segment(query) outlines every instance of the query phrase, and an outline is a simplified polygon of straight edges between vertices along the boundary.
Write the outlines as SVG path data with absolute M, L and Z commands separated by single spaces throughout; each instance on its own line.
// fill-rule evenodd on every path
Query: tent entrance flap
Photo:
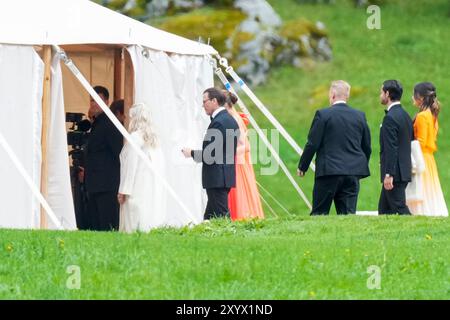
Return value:
M 131 137 L 131 136 L 125 128 L 114 115 L 108 107 L 90 85 L 87 80 L 75 65 L 71 59 L 69 59 L 65 52 L 55 45 L 54 48 L 66 65 L 83 87 L 97 103 L 110 120 L 123 136 L 126 140 L 130 144 L 141 159 L 152 171 L 153 173 L 172 197 L 180 206 L 186 215 L 190 218 L 192 223 L 198 223 L 197 219 L 192 214 L 167 182 L 164 178 L 154 167 L 151 161 L 138 145 Z
M 86 77 L 91 85 L 101 85 L 108 89 L 110 93 L 110 101 L 125 99 L 125 79 L 126 61 L 124 53 L 124 47 L 116 45 L 66 45 L 61 48 L 70 55 L 72 60 Z M 87 113 L 90 99 L 87 93 L 71 72 L 66 68 L 62 69 L 64 81 L 63 85 L 64 91 L 64 102 L 66 112 Z

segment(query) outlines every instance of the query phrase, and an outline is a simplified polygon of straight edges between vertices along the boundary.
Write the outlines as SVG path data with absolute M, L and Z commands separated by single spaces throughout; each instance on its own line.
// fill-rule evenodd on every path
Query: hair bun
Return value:
M 230 101 L 234 104 L 236 104 L 238 100 L 237 96 L 234 94 L 230 92 L 229 93 Z

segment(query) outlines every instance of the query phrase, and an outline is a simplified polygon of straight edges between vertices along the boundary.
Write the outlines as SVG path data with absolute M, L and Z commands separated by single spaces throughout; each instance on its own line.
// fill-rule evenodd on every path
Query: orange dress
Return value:
M 264 219 L 264 214 L 261 203 L 258 189 L 256 184 L 256 180 L 251 160 L 250 151 L 250 144 L 247 135 L 247 128 L 248 120 L 244 114 L 240 114 L 235 110 L 231 108 L 230 113 L 238 123 L 240 131 L 240 137 L 238 143 L 236 155 L 236 187 L 231 189 L 229 193 L 229 206 L 231 219 L 234 221 L 241 220 L 246 220 L 256 218 Z
M 436 140 L 437 142 L 438 122 L 429 109 L 418 113 L 414 122 L 414 133 L 415 139 L 419 141 L 425 162 L 425 170 L 422 174 L 423 192 L 423 200 L 419 201 L 407 201 L 407 204 L 410 210 L 413 215 L 438 216 L 448 216 L 448 211 L 440 184 L 436 163 L 433 154 L 437 149 Z

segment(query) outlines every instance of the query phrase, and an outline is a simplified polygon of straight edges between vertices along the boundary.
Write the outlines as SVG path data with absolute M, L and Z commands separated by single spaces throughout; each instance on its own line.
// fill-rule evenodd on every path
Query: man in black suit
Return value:
M 332 83 L 329 92 L 329 99 L 331 107 L 316 111 L 308 137 L 307 143 L 299 162 L 297 173 L 300 177 L 304 176 L 315 154 L 316 154 L 316 168 L 313 195 L 313 206 L 311 215 L 328 215 L 333 199 L 338 214 L 356 213 L 356 209 L 359 190 L 359 180 L 370 175 L 368 164 L 371 153 L 371 140 L 370 133 L 364 113 L 356 110 L 347 105 L 350 92 L 350 86 L 347 82 L 340 80 Z
M 202 183 L 207 192 L 208 200 L 204 216 L 205 220 L 209 220 L 211 218 L 229 216 L 228 195 L 230 188 L 235 187 L 236 182 L 235 169 L 235 157 L 239 132 L 239 128 L 236 121 L 223 106 L 225 102 L 225 98 L 220 90 L 213 88 L 209 88 L 203 92 L 203 106 L 207 115 L 211 116 L 211 121 L 203 141 L 202 150 L 192 150 L 186 147 L 182 151 L 185 157 L 192 157 L 194 161 L 203 163 L 202 170 Z
M 381 181 L 383 185 L 381 192 L 378 209 L 379 214 L 393 214 L 397 213 L 402 214 L 409 215 L 410 211 L 406 204 L 405 195 L 405 190 L 408 183 L 411 179 L 412 166 L 411 161 L 411 142 L 413 139 L 413 127 L 411 119 L 407 112 L 402 107 L 400 101 L 403 90 L 401 84 L 395 80 L 388 80 L 383 83 L 380 92 L 380 98 L 381 104 L 387 106 L 386 112 L 380 131 L 380 163 Z
M 89 115 L 93 122 L 86 149 L 85 179 L 85 183 L 88 194 L 88 211 L 90 220 L 90 229 L 102 231 L 117 230 L 119 226 L 119 204 L 117 199 L 117 195 L 120 182 L 120 162 L 119 157 L 123 144 L 123 137 L 93 98 L 91 97 L 90 104 Z M 109 98 L 109 93 L 107 89 L 97 85 L 94 89 L 104 102 L 108 106 Z

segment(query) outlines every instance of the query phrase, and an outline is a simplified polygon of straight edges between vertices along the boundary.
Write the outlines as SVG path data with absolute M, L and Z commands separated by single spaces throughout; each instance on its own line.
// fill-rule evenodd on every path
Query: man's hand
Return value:
M 187 148 L 183 148 L 182 151 L 183 155 L 187 158 L 190 158 L 191 156 L 191 149 Z
M 300 177 L 304 177 L 305 173 L 306 172 L 304 172 L 299 169 L 297 169 L 297 175 Z
M 389 191 L 393 189 L 394 188 L 393 181 L 393 177 L 391 176 L 385 176 L 383 184 L 385 189 Z
M 123 205 L 125 203 L 126 199 L 126 195 L 124 194 L 118 193 L 117 198 L 120 205 Z
M 84 183 L 84 179 L 85 171 L 83 167 L 79 167 L 78 175 L 78 179 L 80 183 Z

